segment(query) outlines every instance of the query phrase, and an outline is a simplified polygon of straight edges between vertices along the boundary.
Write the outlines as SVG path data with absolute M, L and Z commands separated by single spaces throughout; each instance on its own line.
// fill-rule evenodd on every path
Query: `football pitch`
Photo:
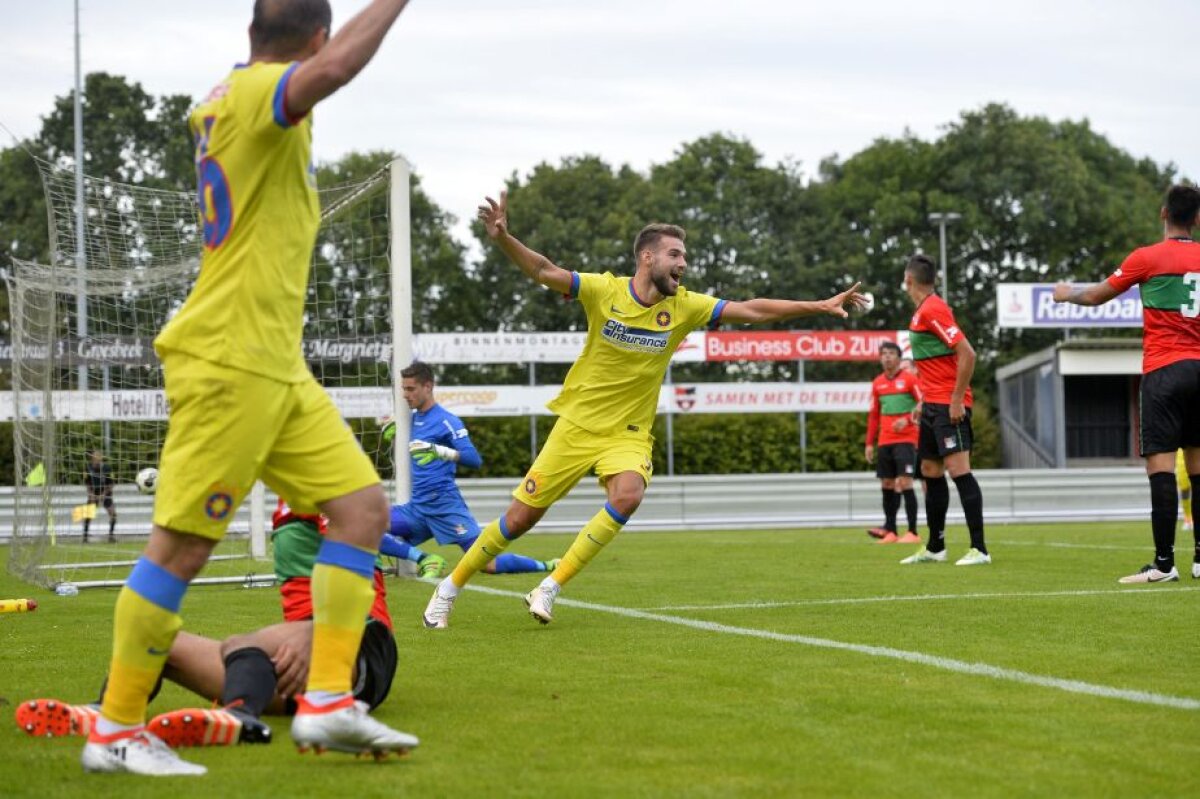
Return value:
M 209 766 L 208 777 L 163 779 L 81 773 L 78 739 L 30 739 L 11 720 L 17 702 L 35 696 L 85 702 L 93 698 L 109 654 L 113 589 L 60 598 L 0 574 L 0 598 L 32 596 L 41 604 L 34 613 L 0 615 L 0 795 L 37 797 L 110 795 L 155 797 L 273 796 L 410 797 L 866 796 L 1196 796 L 1200 789 L 1200 580 L 1191 580 L 1191 534 L 1179 534 L 1180 584 L 1122 587 L 1116 581 L 1151 557 L 1148 522 L 990 527 L 993 566 L 897 565 L 915 547 L 873 544 L 861 530 L 624 533 L 565 591 L 547 628 L 529 618 L 520 596 L 539 581 L 536 575 L 479 576 L 459 599 L 448 631 L 425 631 L 418 621 L 431 587 L 412 579 L 388 578 L 388 591 L 401 656 L 395 686 L 376 716 L 423 741 L 408 757 L 379 764 L 333 754 L 299 756 L 288 742 L 286 720 L 275 719 L 275 744 L 184 751 L 185 757 Z M 186 629 L 218 638 L 278 620 L 276 590 L 207 585 L 192 589 L 183 606 Z M 513 549 L 543 559 L 561 554 L 571 537 L 533 534 Z M 170 686 L 152 704 L 152 712 L 203 703 Z M 949 531 L 951 560 L 966 551 L 965 529 Z

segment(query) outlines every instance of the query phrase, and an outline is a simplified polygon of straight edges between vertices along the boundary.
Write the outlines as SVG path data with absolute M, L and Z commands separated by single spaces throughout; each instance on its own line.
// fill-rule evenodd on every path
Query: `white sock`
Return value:
M 456 598 L 460 590 L 459 586 L 455 585 L 450 576 L 448 576 L 438 583 L 437 591 L 440 596 L 447 598 Z
M 305 700 L 310 704 L 319 707 L 324 707 L 339 701 L 350 695 L 349 692 L 336 692 L 320 690 L 308 691 L 304 693 Z
M 110 720 L 101 714 L 97 719 L 95 728 L 96 732 L 103 736 L 109 736 L 120 733 L 134 731 L 144 726 L 143 724 L 131 725 L 121 724 Z
M 561 589 L 562 586 L 553 579 L 553 577 L 548 575 L 548 576 L 544 578 L 539 587 L 549 592 L 553 595 L 557 595 Z

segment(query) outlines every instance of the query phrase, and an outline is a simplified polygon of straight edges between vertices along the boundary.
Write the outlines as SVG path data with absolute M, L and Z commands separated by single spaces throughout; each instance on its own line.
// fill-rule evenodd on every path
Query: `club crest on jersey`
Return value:
M 659 327 L 668 327 L 671 322 L 671 315 L 669 311 L 663 310 L 656 315 L 656 322 Z
M 669 335 L 666 331 L 655 331 L 639 328 L 631 327 L 610 318 L 604 325 L 600 333 L 602 338 L 609 343 L 623 350 L 654 354 L 660 354 L 666 351 L 668 345 Z
M 214 484 L 212 492 L 206 499 L 204 508 L 206 516 L 215 521 L 220 521 L 226 518 L 234 507 L 234 500 L 231 492 Z
M 530 472 L 526 477 L 523 483 L 523 489 L 526 494 L 530 496 L 535 496 L 538 490 L 540 475 L 535 473 Z

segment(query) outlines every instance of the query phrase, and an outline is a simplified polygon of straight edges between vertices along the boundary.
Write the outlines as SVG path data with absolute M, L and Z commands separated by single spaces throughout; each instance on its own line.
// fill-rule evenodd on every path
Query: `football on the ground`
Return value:
M 135 479 L 135 483 L 139 491 L 144 494 L 151 494 L 155 492 L 157 486 L 158 476 L 157 468 L 149 467 L 138 472 Z

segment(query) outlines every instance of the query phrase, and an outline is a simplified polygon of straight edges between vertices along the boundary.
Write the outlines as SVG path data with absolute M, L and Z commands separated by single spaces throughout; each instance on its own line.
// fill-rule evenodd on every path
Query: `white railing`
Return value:
M 758 529 L 873 525 L 882 520 L 878 480 L 865 473 L 735 475 L 656 478 L 628 530 Z M 1047 470 L 987 470 L 976 472 L 984 494 L 985 515 L 989 524 L 1028 521 L 1149 519 L 1149 489 L 1143 470 L 1133 467 L 1111 468 Z M 575 531 L 603 505 L 603 491 L 590 477 L 550 510 L 536 530 L 547 532 Z M 482 521 L 494 518 L 509 504 L 511 491 L 520 481 L 510 478 L 460 480 L 460 485 L 474 515 Z M 152 498 L 120 485 L 114 494 L 119 517 L 117 535 L 146 535 L 151 520 Z M 84 502 L 83 487 L 63 487 L 55 491 L 55 524 L 58 535 L 78 534 L 82 524 L 71 522 L 71 508 Z M 0 542 L 12 537 L 13 488 L 0 488 Z M 250 529 L 250 509 L 244 504 L 231 524 L 231 535 L 246 535 Z M 102 508 L 92 526 L 92 534 L 100 539 L 107 533 L 107 517 Z M 951 488 L 950 522 L 961 522 L 961 508 Z M 267 491 L 267 522 L 276 497 Z

